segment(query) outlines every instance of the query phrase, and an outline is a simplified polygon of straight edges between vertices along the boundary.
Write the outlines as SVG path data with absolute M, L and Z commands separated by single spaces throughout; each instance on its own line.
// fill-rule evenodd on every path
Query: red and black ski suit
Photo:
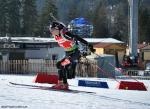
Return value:
M 66 55 L 64 58 L 57 62 L 56 67 L 57 65 L 59 77 L 59 81 L 63 81 L 64 85 L 65 84 L 67 83 L 67 79 L 70 79 L 75 78 L 75 71 L 76 65 L 80 56 L 80 52 L 78 48 L 78 41 L 88 46 L 89 45 L 87 41 L 76 35 L 71 34 L 70 32 L 65 32 L 67 33 L 64 33 L 58 36 L 54 36 L 54 38 L 56 41 L 57 43 L 58 41 L 59 46 L 63 47 L 65 49 Z

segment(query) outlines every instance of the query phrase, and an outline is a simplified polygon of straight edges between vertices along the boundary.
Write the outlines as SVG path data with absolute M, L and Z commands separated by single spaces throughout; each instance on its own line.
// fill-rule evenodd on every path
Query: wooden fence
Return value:
M 55 72 L 56 74 L 57 70 L 55 64 L 55 62 L 54 61 L 46 60 L 9 60 L 7 61 L 0 61 L 0 73 L 7 74 L 33 74 L 39 72 L 48 72 L 46 73 L 52 72 L 54 73 Z
M 78 65 L 77 63 L 76 72 L 77 72 L 76 75 L 82 77 L 97 77 L 98 68 L 97 67 L 97 60 L 90 60 L 86 58 L 81 58 L 79 61 Z
M 40 59 L 42 60 L 33 59 L 31 60 L 12 60 L 4 61 L 0 60 L 0 74 L 35 74 L 39 72 L 45 72 L 49 74 L 52 73 L 56 73 L 56 75 L 58 71 L 55 64 L 57 62 L 50 60 L 46 60 Z M 76 75 L 79 76 L 84 77 L 86 76 L 91 77 L 96 77 L 97 70 L 96 65 L 97 64 L 96 61 L 83 61 L 79 63 L 76 68 L 76 73 L 77 71 Z

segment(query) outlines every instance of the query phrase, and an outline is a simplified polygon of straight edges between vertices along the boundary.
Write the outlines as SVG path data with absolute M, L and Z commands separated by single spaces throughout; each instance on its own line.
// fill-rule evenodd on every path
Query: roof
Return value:
M 104 43 L 125 43 L 123 42 L 113 38 L 83 38 L 87 41 L 93 43 L 103 42 Z
M 96 48 L 105 48 L 113 44 L 111 43 L 98 43 L 93 46 Z
M 108 49 L 106 48 L 113 49 L 125 49 L 126 48 L 124 44 L 114 43 L 110 43 L 112 42 L 108 43 L 100 43 L 94 44 L 94 48 L 101 48 Z
M 11 41 L 13 42 L 26 43 L 42 43 L 55 42 L 54 38 L 46 38 L 32 37 L 11 37 Z M 0 42 L 7 42 L 9 39 L 9 37 L 0 37 Z
M 98 58 L 110 57 L 114 57 L 114 55 L 108 54 L 102 54 L 98 55 L 94 53 L 92 53 L 92 54 L 85 57 L 89 59 Z
M 10 38 L 12 42 L 28 43 L 42 43 L 55 42 L 54 38 L 48 38 L 34 37 L 10 37 L 12 38 L 8 37 L 0 37 L 0 42 L 7 42 Z M 106 43 L 122 43 L 124 42 L 111 38 L 84 38 L 87 42 L 92 43 L 97 43 L 101 42 Z

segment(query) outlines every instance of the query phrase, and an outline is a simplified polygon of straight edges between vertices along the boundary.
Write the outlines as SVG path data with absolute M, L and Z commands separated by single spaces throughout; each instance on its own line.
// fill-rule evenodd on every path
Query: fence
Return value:
M 76 70 L 77 74 L 75 75 L 82 77 L 97 77 L 98 68 L 97 67 L 97 60 L 89 60 L 86 58 L 82 58 L 78 61 L 80 62 L 77 64 Z
M 12 60 L 4 61 L 0 60 L 0 73 L 3 74 L 35 74 L 39 72 L 45 72 L 49 74 L 52 73 L 56 73 L 56 75 L 58 71 L 55 64 L 57 62 L 52 60 L 48 60 L 40 59 L 42 60 L 36 59 L 31 59 L 29 60 Z M 96 61 L 83 61 L 79 63 L 76 68 L 76 73 L 77 71 L 76 75 L 79 76 L 84 77 L 86 76 L 91 77 L 95 77 L 97 76 L 96 72 L 97 74 L 96 65 L 97 65 Z
M 127 73 L 127 75 L 132 76 L 150 76 L 150 70 L 145 71 L 147 70 L 143 71 L 145 70 L 128 70 Z
M 55 66 L 55 62 L 50 60 L 36 60 L 32 59 L 34 60 L 12 60 L 4 61 L 0 61 L 0 73 L 5 74 L 33 74 L 39 72 L 46 72 L 48 73 L 55 72 L 56 74 L 57 70 Z

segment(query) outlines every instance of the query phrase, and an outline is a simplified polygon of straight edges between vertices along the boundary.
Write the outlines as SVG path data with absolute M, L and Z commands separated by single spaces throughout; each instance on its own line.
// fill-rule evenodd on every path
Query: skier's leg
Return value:
M 62 82 L 63 80 L 63 73 L 62 69 L 58 69 L 58 73 L 59 77 L 58 83 Z
M 66 69 L 67 79 L 72 79 L 72 71 L 73 71 L 72 67 L 72 63 L 70 64 L 66 67 Z
M 75 69 L 76 71 L 76 63 L 73 63 L 72 66 L 72 78 L 75 78 L 76 73 Z
M 71 64 L 67 66 L 66 71 L 67 75 L 67 79 L 70 79 L 75 78 L 75 70 L 76 66 L 75 68 L 75 63 L 71 63 Z
M 67 79 L 67 68 L 64 68 L 63 71 L 63 84 L 68 84 Z
M 69 55 L 71 63 L 69 68 L 68 66 L 69 69 L 68 70 L 70 74 L 69 75 L 69 79 L 75 78 L 76 72 L 76 66 L 78 62 L 80 54 L 79 50 L 76 50 L 74 53 L 70 54 Z
M 57 84 L 53 86 L 52 87 L 52 88 L 60 90 L 68 90 L 68 85 L 67 80 L 66 71 L 64 70 L 66 70 L 64 66 L 61 65 L 61 62 L 58 62 L 56 65 L 58 69 L 58 73 L 59 77 L 58 84 Z
M 61 61 L 58 61 L 56 64 L 56 66 L 58 70 L 58 74 L 59 78 L 58 83 L 60 83 L 63 79 L 63 69 L 61 65 Z

